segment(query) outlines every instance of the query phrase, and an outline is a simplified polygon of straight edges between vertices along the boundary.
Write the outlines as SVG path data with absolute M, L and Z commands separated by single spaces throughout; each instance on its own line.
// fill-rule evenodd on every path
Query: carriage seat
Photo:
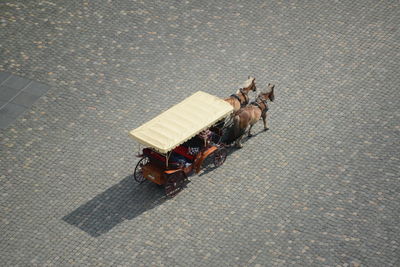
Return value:
M 150 160 L 150 162 L 155 164 L 163 168 L 165 168 L 166 162 L 166 157 L 163 155 L 156 152 L 149 148 L 144 148 L 143 151 L 143 155 L 148 157 Z M 168 160 L 168 168 L 176 168 L 180 165 L 178 162 L 174 162 L 170 160 L 169 162 Z
M 144 148 L 143 151 L 143 155 L 147 156 L 150 160 L 152 162 L 160 166 L 161 167 L 165 168 L 166 161 L 166 157 L 163 155 L 156 152 L 149 148 Z M 187 148 L 182 146 L 179 146 L 173 150 L 173 152 L 185 158 L 185 162 L 186 161 L 191 164 L 194 160 L 194 156 L 190 155 Z M 180 162 L 173 160 L 173 159 L 172 155 L 168 162 L 168 168 L 172 168 L 173 169 L 178 168 L 181 164 Z
M 181 145 L 173 149 L 173 152 L 182 156 L 189 160 L 190 162 L 194 162 L 193 161 L 195 157 L 193 155 L 189 154 L 189 148 L 185 146 Z

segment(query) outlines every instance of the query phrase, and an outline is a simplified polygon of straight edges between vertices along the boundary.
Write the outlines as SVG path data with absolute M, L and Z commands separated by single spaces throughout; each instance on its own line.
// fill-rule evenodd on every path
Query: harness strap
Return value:
M 266 100 L 257 99 L 257 100 L 252 102 L 249 104 L 256 106 L 263 112 L 267 112 L 269 109 L 267 103 L 267 101 Z M 265 106 L 264 110 L 260 105 L 261 104 L 256 101 L 258 100 L 262 102 Z
M 239 90 L 240 92 L 243 96 L 245 100 L 245 102 L 240 104 L 242 105 L 240 106 L 244 106 L 248 104 L 249 103 L 249 99 L 247 95 L 243 90 L 243 88 L 242 88 Z
M 262 107 L 258 104 L 260 103 L 258 103 L 254 101 L 255 102 L 251 102 L 250 105 L 253 105 L 257 107 L 262 111 L 263 111 Z
M 242 107 L 246 106 L 249 102 L 249 99 L 247 95 L 244 91 L 243 88 L 240 88 L 239 91 L 242 95 L 244 99 L 244 100 L 243 104 L 240 98 L 237 94 L 233 94 L 229 97 L 232 97 L 238 100 L 241 106 Z
M 239 97 L 240 96 L 235 95 L 237 94 L 233 94 L 229 97 L 232 97 L 238 100 L 239 102 L 240 104 L 241 102 L 241 101 Z

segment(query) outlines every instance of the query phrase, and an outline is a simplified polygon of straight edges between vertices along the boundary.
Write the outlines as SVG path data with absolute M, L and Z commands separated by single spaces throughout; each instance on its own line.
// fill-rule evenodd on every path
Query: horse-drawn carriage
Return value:
M 130 136 L 146 147 L 141 150 L 139 145 L 139 155 L 140 159 L 134 171 L 134 179 L 140 183 L 148 180 L 165 187 L 166 195 L 171 197 L 181 191 L 188 179 L 188 175 L 199 172 L 204 162 L 212 163 L 217 167 L 224 163 L 227 155 L 226 147 L 235 141 L 237 147 L 242 147 L 241 140 L 245 132 L 250 138 L 253 125 L 262 118 L 264 123 L 264 130 L 268 130 L 267 117 L 268 106 L 267 101 L 274 101 L 274 85 L 268 84 L 267 91 L 261 92 L 253 102 L 249 103 L 248 92 L 257 90 L 254 83 L 255 78 L 249 77 L 245 87 L 239 90 L 236 95 L 224 100 L 212 95 L 199 91 L 138 128 L 131 131 Z
M 178 104 L 172 107 L 148 122 L 130 132 L 130 136 L 134 138 L 141 145 L 145 146 L 139 153 L 140 159 L 134 171 L 134 178 L 137 182 L 141 183 L 148 180 L 159 185 L 164 185 L 167 196 L 171 197 L 177 194 L 184 186 L 188 180 L 188 175 L 199 172 L 205 160 L 210 161 L 217 167 L 224 163 L 227 155 L 227 151 L 224 144 L 221 140 L 226 117 L 227 119 L 233 111 L 232 105 L 219 98 L 201 91 L 199 91 Z

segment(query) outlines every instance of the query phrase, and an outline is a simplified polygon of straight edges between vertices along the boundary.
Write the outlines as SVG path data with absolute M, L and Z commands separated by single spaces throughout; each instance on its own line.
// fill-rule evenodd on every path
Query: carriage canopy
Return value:
M 220 120 L 226 117 L 233 112 L 233 107 L 222 99 L 204 92 L 199 91 L 159 115 L 148 122 L 133 130 L 129 133 L 131 137 L 138 141 L 139 143 L 152 148 L 161 153 L 166 153 L 183 143 L 202 131 L 208 128 Z

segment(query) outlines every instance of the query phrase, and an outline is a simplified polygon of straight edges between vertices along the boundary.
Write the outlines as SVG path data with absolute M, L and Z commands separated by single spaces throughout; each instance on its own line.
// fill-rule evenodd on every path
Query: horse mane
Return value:
M 251 77 L 245 81 L 242 88 L 246 88 L 250 86 L 253 82 L 255 78 L 253 77 Z

